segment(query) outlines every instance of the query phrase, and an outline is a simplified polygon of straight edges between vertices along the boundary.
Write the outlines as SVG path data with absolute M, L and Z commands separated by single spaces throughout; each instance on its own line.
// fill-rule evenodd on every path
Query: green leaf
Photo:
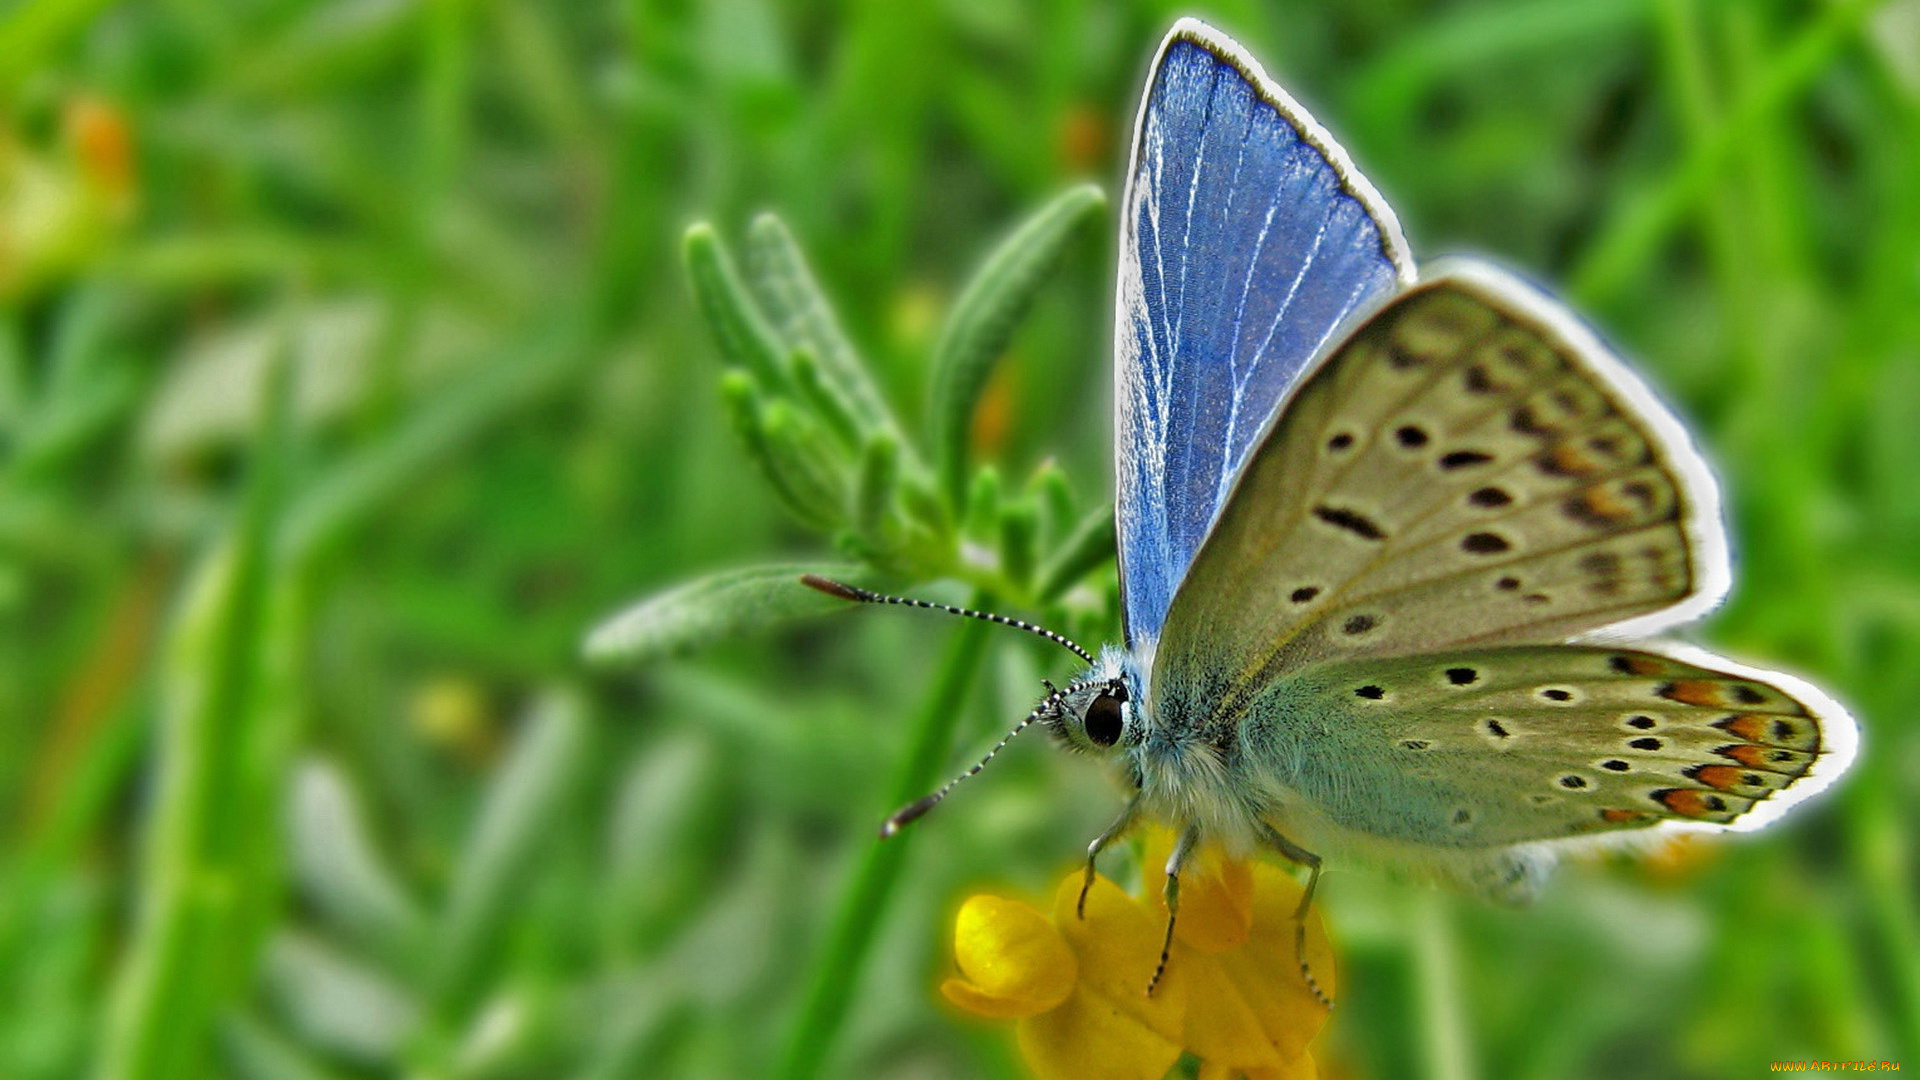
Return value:
M 857 584 L 863 575 L 859 567 L 782 564 L 722 571 L 676 587 L 639 602 L 603 622 L 589 634 L 583 651 L 588 662 L 598 665 L 636 664 L 794 619 L 823 614 L 846 607 L 846 603 L 808 588 L 798 582 L 801 574 L 811 572 Z
M 698 1029 L 695 1008 L 686 1001 L 658 993 L 650 983 L 638 986 L 634 992 L 615 995 L 610 1013 L 595 1025 L 594 1045 L 580 1071 L 574 1074 L 571 1080 L 627 1080 L 632 1077 L 658 1074 L 660 1061 L 669 1056 L 675 1041 Z
M 421 1010 L 413 996 L 389 976 L 332 945 L 310 935 L 287 932 L 276 937 L 265 951 L 260 973 L 261 986 L 305 1046 L 320 1048 L 363 1063 L 393 1061 L 419 1025 Z
M 1046 561 L 1039 572 L 1036 594 L 1041 601 L 1056 599 L 1103 562 L 1113 558 L 1116 550 L 1114 518 L 1111 506 L 1103 506 L 1086 515 Z
M 776 214 L 762 213 L 751 223 L 745 246 L 746 282 L 771 327 L 790 348 L 807 351 L 816 359 L 822 380 L 846 405 L 862 429 L 893 427 L 892 416 L 855 348 L 845 334 L 832 307 L 819 286 L 790 230 Z
M 997 540 L 999 516 L 1001 512 L 1002 486 L 998 471 L 990 465 L 982 466 L 974 475 L 970 490 L 964 505 L 968 508 L 962 527 L 965 534 L 984 541 Z
M 206 1069 L 215 1017 L 246 985 L 274 880 L 282 754 L 291 737 L 262 703 L 271 688 L 274 651 L 286 627 L 273 621 L 276 595 L 272 539 L 281 520 L 292 392 L 285 336 L 269 368 L 263 413 L 242 507 L 193 574 L 179 612 L 170 627 L 160 674 L 162 701 L 156 736 L 156 787 L 140 872 L 141 915 L 116 977 L 97 1076 L 109 1080 L 198 1075 Z
M 1036 540 L 1038 529 L 1038 515 L 1031 503 L 1024 500 L 1008 504 L 1001 513 L 999 545 L 1002 572 L 1013 585 L 1023 589 L 1033 580 Z
M 648 956 L 709 901 L 716 873 L 729 862 L 720 853 L 733 850 L 725 838 L 733 819 L 721 754 L 711 732 L 670 731 L 635 755 L 621 775 L 608 816 L 604 882 L 594 891 L 610 947 L 623 956 Z
M 932 477 L 924 472 L 904 473 L 900 486 L 901 506 L 930 533 L 943 536 L 951 529 L 954 519 L 934 485 Z
M 876 431 L 868 440 L 862 455 L 856 496 L 855 523 L 865 537 L 876 546 L 886 547 L 885 526 L 898 489 L 900 444 L 890 431 Z
M 1070 481 L 1065 471 L 1056 460 L 1049 458 L 1042 462 L 1027 485 L 1027 497 L 1035 503 L 1038 512 L 1041 537 L 1049 545 L 1063 541 L 1078 521 L 1074 511 L 1074 499 Z
M 534 877 L 533 869 L 551 827 L 586 756 L 589 731 L 584 705 L 573 692 L 556 689 L 537 701 L 487 792 L 455 874 L 437 944 L 434 1016 L 441 1027 L 458 1024 L 484 989 L 484 974 L 504 942 L 503 925 L 513 914 L 513 903 Z
M 799 519 L 819 529 L 829 531 L 844 525 L 848 509 L 848 472 L 830 442 L 831 436 L 805 412 L 785 400 L 773 400 L 761 414 L 765 441 L 772 469 L 779 479 L 779 485 L 792 496 Z
M 845 516 L 844 481 L 831 449 L 790 402 L 776 398 L 770 401 L 752 375 L 742 371 L 730 371 L 721 378 L 721 393 L 730 423 L 752 462 L 774 490 L 778 499 L 797 520 L 818 531 L 831 531 L 841 524 Z
M 791 366 L 800 400 L 807 404 L 835 436 L 842 446 L 850 450 L 859 450 L 862 440 L 862 424 L 853 414 L 852 406 L 835 387 L 823 380 L 823 374 L 814 353 L 804 347 L 794 350 L 791 356 Z
M 783 391 L 790 385 L 786 366 L 787 347 L 769 324 L 740 279 L 725 248 L 712 226 L 703 222 L 688 228 L 683 240 L 683 258 L 695 298 L 726 362 L 751 372 L 768 388 Z
M 236 1076 L 242 1080 L 340 1080 L 340 1075 L 328 1068 L 307 1048 L 271 1028 L 257 1017 L 249 1014 L 230 1016 L 223 1022 L 220 1033 L 224 1054 Z
M 1097 186 L 1083 185 L 1062 193 L 1030 217 L 1002 242 L 963 291 L 944 326 L 933 355 L 933 385 L 930 415 L 934 453 L 946 494 L 959 516 L 964 516 L 968 438 L 972 414 L 993 368 L 1038 291 L 1054 270 L 1074 227 L 1104 206 L 1104 196 Z
M 420 912 L 388 867 L 375 842 L 356 793 L 338 769 L 325 761 L 312 761 L 296 777 L 291 818 L 291 861 L 305 899 L 327 920 L 390 956 L 403 953 L 418 940 L 423 927 Z

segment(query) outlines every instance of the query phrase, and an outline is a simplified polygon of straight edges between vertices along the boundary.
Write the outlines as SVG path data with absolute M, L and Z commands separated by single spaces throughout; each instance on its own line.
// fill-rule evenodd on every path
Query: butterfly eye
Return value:
M 1123 723 L 1121 693 L 1107 692 L 1095 697 L 1088 706 L 1084 721 L 1084 727 L 1088 739 L 1098 747 L 1110 747 L 1117 743 L 1122 733 Z

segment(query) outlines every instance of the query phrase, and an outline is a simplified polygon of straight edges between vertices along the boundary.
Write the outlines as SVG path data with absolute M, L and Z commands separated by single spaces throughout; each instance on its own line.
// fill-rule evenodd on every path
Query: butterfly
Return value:
M 1116 520 L 1125 644 L 1087 657 L 1090 666 L 1029 715 L 1073 748 L 1113 761 L 1134 794 L 1119 818 L 1090 848 L 1087 863 L 1142 815 L 1173 825 L 1180 838 L 1165 869 L 1170 913 L 1183 863 L 1203 840 L 1239 853 L 1270 849 L 1311 868 L 1308 901 L 1324 856 L 1421 869 L 1499 899 L 1531 897 L 1567 845 L 1688 829 L 1757 829 L 1824 787 L 1851 763 L 1857 732 L 1845 709 L 1808 682 L 1648 636 L 1701 615 L 1722 600 L 1731 577 L 1715 481 L 1682 425 L 1606 346 L 1560 304 L 1490 263 L 1455 259 L 1417 269 L 1392 211 L 1329 134 L 1231 39 L 1189 18 L 1176 23 L 1157 53 L 1138 114 L 1121 210 L 1116 323 Z M 889 830 L 925 812 L 951 785 L 894 815 Z M 906 601 L 814 580 L 850 599 Z

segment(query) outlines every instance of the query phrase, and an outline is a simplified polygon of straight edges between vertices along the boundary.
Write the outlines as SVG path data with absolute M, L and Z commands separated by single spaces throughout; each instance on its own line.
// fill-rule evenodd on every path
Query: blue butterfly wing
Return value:
M 1270 416 L 1313 358 L 1352 315 L 1413 280 L 1413 267 L 1391 210 L 1320 127 L 1230 40 L 1195 20 L 1181 20 L 1169 34 L 1155 62 L 1138 119 L 1122 212 L 1117 319 L 1117 523 L 1127 642 L 1157 638 L 1172 598 Z

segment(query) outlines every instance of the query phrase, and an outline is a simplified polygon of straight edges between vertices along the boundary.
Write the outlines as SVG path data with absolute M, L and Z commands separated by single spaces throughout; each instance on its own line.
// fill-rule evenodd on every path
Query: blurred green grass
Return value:
M 1329 877 L 1327 909 L 1345 964 L 1342 1006 L 1316 1053 L 1330 1076 L 1747 1076 L 1788 1058 L 1920 1060 L 1920 877 L 1913 855 L 1920 753 L 1920 9 L 1911 1 L 1639 0 L 1153 5 L 636 0 L 626 5 L 460 0 L 128 5 L 25 0 L 0 13 L 0 1076 L 758 1076 L 782 1061 L 853 867 L 866 857 L 929 690 L 965 647 L 954 628 L 887 611 L 796 625 L 631 673 L 590 673 L 578 659 L 585 630 L 635 597 L 728 565 L 840 558 L 784 515 L 728 429 L 715 353 L 681 274 L 680 233 L 697 218 L 734 237 L 769 207 L 789 223 L 911 438 L 926 432 L 940 317 L 1000 234 L 1076 180 L 1114 184 L 1146 57 L 1176 14 L 1205 14 L 1238 37 L 1336 132 L 1401 213 L 1420 252 L 1483 251 L 1563 288 L 1693 419 L 1726 483 L 1740 571 L 1733 601 L 1702 633 L 1727 649 L 1815 674 L 1858 710 L 1866 750 L 1844 787 L 1765 836 L 1653 861 L 1572 867 L 1535 909 L 1497 912 L 1361 871 Z M 1014 746 L 907 847 L 821 1075 L 1018 1075 L 1003 1034 L 951 1018 L 935 1000 L 951 909 L 971 886 L 1043 894 L 1116 805 L 1105 780 L 1036 744 Z M 1110 218 L 1073 239 L 997 370 L 972 439 L 1014 491 L 1051 458 L 1083 511 L 1109 492 Z M 1061 659 L 1041 643 L 993 638 L 966 690 L 950 763 L 1022 713 Z

